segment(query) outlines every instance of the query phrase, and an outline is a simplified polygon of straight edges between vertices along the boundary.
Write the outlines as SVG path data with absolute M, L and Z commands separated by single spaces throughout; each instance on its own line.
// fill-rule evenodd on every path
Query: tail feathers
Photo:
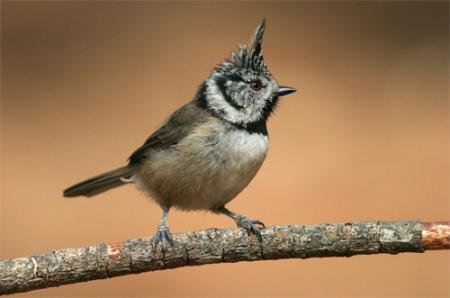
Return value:
M 64 197 L 68 197 L 85 196 L 90 197 L 98 194 L 108 190 L 122 185 L 128 183 L 128 182 L 124 180 L 131 178 L 132 174 L 129 167 L 125 166 L 102 174 L 91 178 L 76 184 L 64 190 Z

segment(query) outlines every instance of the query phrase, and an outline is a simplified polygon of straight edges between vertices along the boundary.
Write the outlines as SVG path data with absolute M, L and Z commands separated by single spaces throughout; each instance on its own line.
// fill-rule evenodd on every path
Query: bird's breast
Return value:
M 195 129 L 193 133 L 188 136 L 170 150 L 164 150 L 154 153 L 144 165 L 140 181 L 159 203 L 170 201 L 172 206 L 188 210 L 215 209 L 221 207 L 232 199 L 245 188 L 255 175 L 262 164 L 268 151 L 268 137 L 261 134 L 251 134 L 244 130 L 230 127 L 212 121 Z

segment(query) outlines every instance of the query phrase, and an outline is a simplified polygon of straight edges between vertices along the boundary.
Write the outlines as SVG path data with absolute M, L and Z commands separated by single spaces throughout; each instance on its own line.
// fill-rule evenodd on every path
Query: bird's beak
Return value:
M 279 86 L 279 87 L 274 93 L 275 96 L 280 96 L 287 95 L 293 93 L 297 91 L 295 88 L 284 86 Z

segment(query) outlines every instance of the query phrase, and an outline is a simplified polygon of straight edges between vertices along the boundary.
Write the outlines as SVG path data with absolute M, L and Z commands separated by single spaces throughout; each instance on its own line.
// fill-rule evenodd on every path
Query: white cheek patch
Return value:
M 261 119 L 262 115 L 261 111 L 266 103 L 263 99 L 252 102 L 250 105 L 245 105 L 242 109 L 238 109 L 234 108 L 231 104 L 227 102 L 218 86 L 217 86 L 216 82 L 217 74 L 212 74 L 206 83 L 206 99 L 209 108 L 218 113 L 222 117 L 226 120 L 233 123 L 248 123 L 255 122 Z M 246 94 L 246 88 L 242 88 L 239 92 L 240 98 L 245 98 L 249 95 Z
M 230 95 L 237 104 L 243 108 L 247 107 L 248 106 L 248 102 L 245 100 L 245 96 L 247 91 L 247 88 L 246 83 L 241 82 L 236 84 L 232 88 L 231 93 Z
M 236 112 L 234 108 L 226 101 L 222 93 L 217 85 L 215 81 L 215 77 L 211 76 L 206 83 L 207 87 L 206 88 L 206 100 L 209 108 L 216 112 L 230 122 L 235 122 L 239 120 L 236 117 Z

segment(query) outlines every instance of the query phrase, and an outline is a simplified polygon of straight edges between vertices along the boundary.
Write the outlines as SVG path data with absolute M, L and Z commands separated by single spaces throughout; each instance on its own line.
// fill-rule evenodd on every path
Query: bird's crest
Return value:
M 264 62 L 262 50 L 262 44 L 263 36 L 265 28 L 265 20 L 263 19 L 257 28 L 253 36 L 250 48 L 245 45 L 239 45 L 238 51 L 233 51 L 230 58 L 226 59 L 221 68 L 226 71 L 232 71 L 236 68 L 241 69 L 250 69 L 258 73 L 269 73 L 267 66 Z

